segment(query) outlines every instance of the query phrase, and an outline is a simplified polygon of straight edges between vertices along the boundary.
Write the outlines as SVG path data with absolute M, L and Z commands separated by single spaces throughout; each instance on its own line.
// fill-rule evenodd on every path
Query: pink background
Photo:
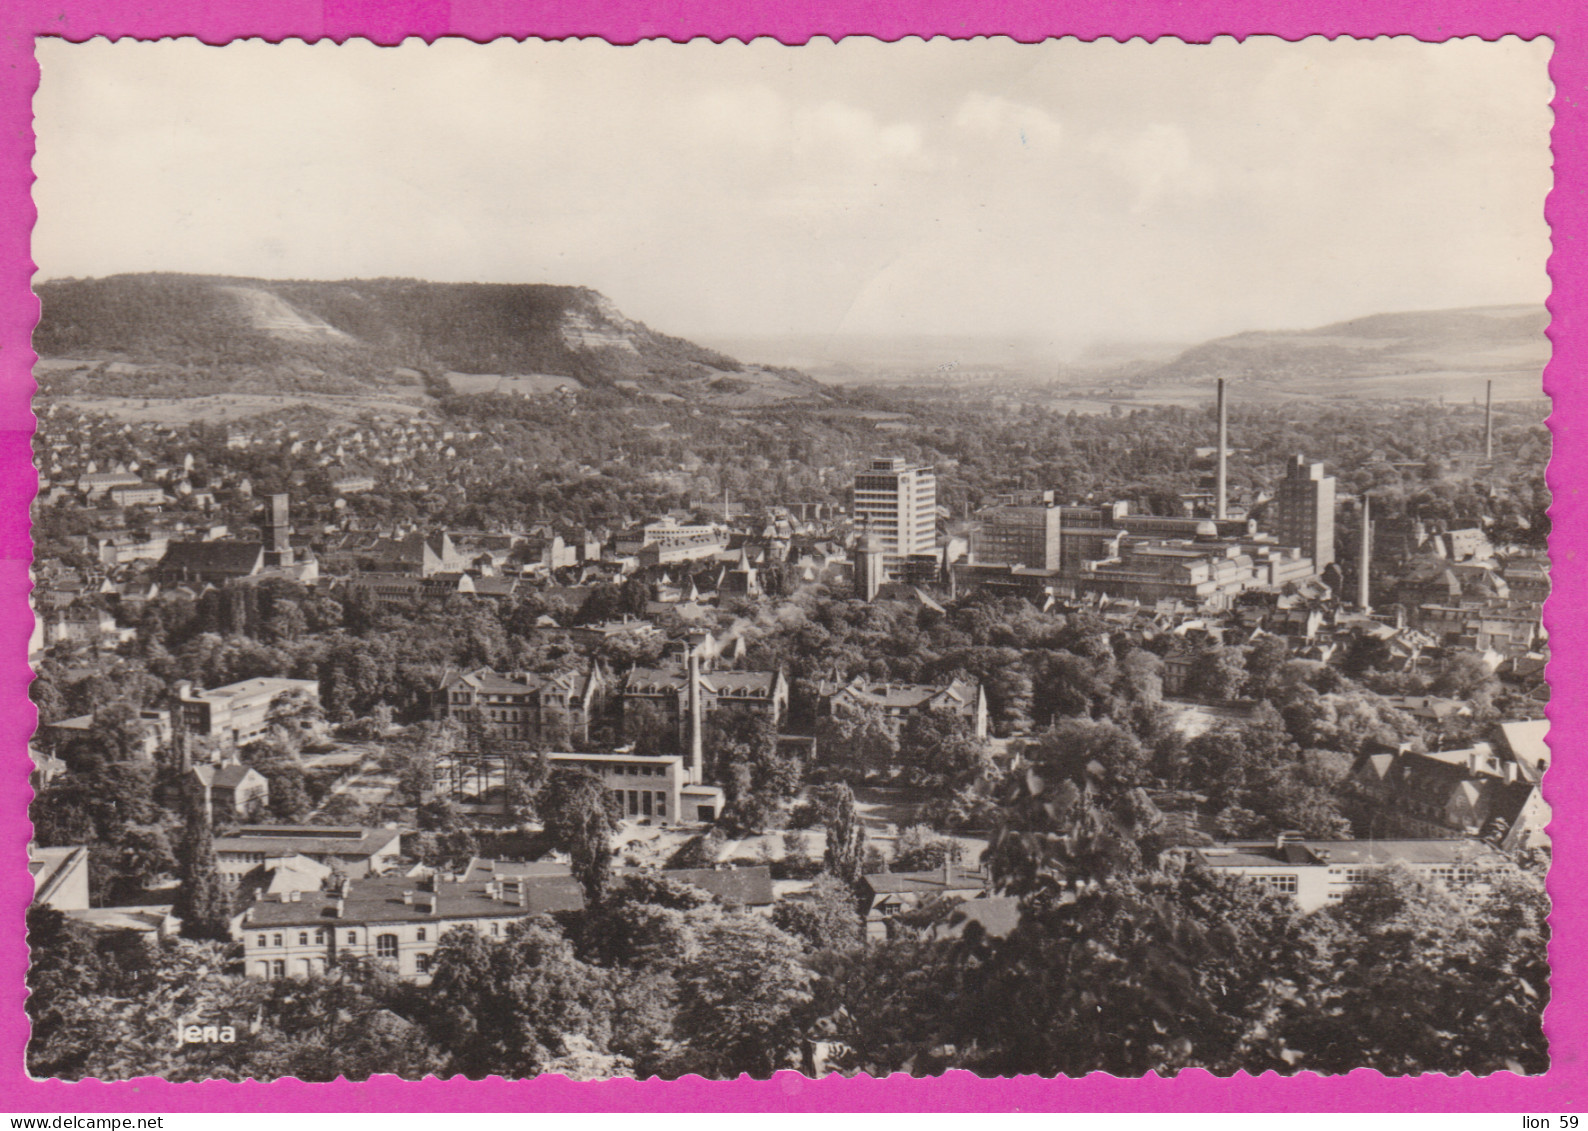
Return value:
M 5 0 L 0 6 L 0 478 L 0 864 L 0 1111 L 32 1114 L 209 1110 L 803 1110 L 1510 1111 L 1544 1115 L 1581 1110 L 1588 1095 L 1588 957 L 1584 813 L 1588 808 L 1588 774 L 1573 755 L 1553 758 L 1543 792 L 1555 809 L 1553 1001 L 1546 1018 L 1555 1065 L 1546 1076 L 1389 1079 L 1364 1069 L 1345 1077 L 1215 1077 L 1190 1071 L 1174 1079 L 982 1080 L 962 1072 L 937 1080 L 806 1079 L 788 1072 L 769 1082 L 569 1082 L 559 1077 L 522 1082 L 376 1082 L 364 1085 L 299 1083 L 31 1082 L 22 1070 L 25 1039 L 23 913 L 33 890 L 25 866 L 28 737 L 33 725 L 25 644 L 32 623 L 25 601 L 30 546 L 26 508 L 36 488 L 30 453 L 31 332 L 38 310 L 30 291 L 31 98 L 37 82 L 33 36 L 196 36 L 214 44 L 240 37 L 367 38 L 389 44 L 408 36 L 599 36 L 621 44 L 649 38 L 772 36 L 792 45 L 816 36 L 1007 35 L 1017 38 L 1171 36 L 1201 42 L 1217 35 L 1414 35 L 1428 40 L 1512 34 L 1553 38 L 1555 189 L 1547 205 L 1556 251 L 1551 261 L 1554 356 L 1543 383 L 1553 399 L 1554 591 L 1544 616 L 1553 636 L 1551 744 L 1558 752 L 1588 746 L 1588 644 L 1580 634 L 1588 608 L 1584 579 L 1588 525 L 1577 485 L 1588 481 L 1588 392 L 1576 378 L 1588 357 L 1584 331 L 1588 222 L 1583 193 L 1588 140 L 1588 9 L 1578 0 L 1238 0 L 1051 0 L 1041 5 L 1000 0 L 954 4 L 928 0 L 839 4 L 814 0 L 646 0 L 560 0 L 556 3 L 464 0 Z

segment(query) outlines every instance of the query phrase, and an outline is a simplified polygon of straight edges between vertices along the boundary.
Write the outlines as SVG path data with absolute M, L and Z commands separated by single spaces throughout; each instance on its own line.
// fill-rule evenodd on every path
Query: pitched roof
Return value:
M 372 856 L 390 847 L 402 834 L 396 830 L 294 828 L 280 833 L 259 831 L 260 827 L 242 829 L 239 835 L 215 838 L 214 846 L 217 852 L 256 853 L 274 856 L 307 855 Z M 360 835 L 345 835 L 350 831 Z
M 222 541 L 201 542 L 181 541 L 169 544 L 159 567 L 164 570 L 184 570 L 196 573 L 219 573 L 243 576 L 252 574 L 263 566 L 263 543 Z
M 1549 764 L 1550 748 L 1546 740 L 1550 727 L 1549 719 L 1530 720 L 1499 723 L 1500 739 L 1529 779 L 1536 782 L 1542 778 L 1542 768 Z
M 297 901 L 257 901 L 248 907 L 243 927 L 272 925 L 329 924 L 334 926 L 456 919 L 519 918 L 583 908 L 582 890 L 572 875 L 529 878 L 518 881 L 518 889 L 496 894 L 495 881 L 438 879 L 433 883 L 435 902 L 434 912 L 404 897 L 421 894 L 421 881 L 405 876 L 373 877 L 349 882 L 345 898 L 336 892 L 303 892 Z

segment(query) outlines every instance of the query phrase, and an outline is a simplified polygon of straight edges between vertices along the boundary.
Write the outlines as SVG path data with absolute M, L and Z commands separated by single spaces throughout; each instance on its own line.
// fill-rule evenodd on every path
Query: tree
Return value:
M 1235 698 L 1246 681 L 1247 673 L 1242 654 L 1239 649 L 1215 645 L 1198 651 L 1191 669 L 1190 691 L 1196 697 L 1209 700 L 1227 700 Z
M 816 728 L 817 747 L 823 765 L 834 767 L 846 777 L 860 778 L 869 774 L 883 773 L 891 768 L 898 754 L 898 737 L 877 708 L 865 707 L 819 718 Z
M 619 815 L 614 810 L 616 805 L 599 777 L 584 769 L 563 768 L 552 771 L 537 803 L 546 831 L 555 847 L 569 854 L 574 874 L 584 889 L 587 906 L 595 907 L 601 904 L 612 873 L 611 835 L 619 828 Z
M 1245 658 L 1247 693 L 1252 697 L 1262 699 L 1270 698 L 1276 688 L 1281 670 L 1288 658 L 1289 650 L 1288 643 L 1283 637 L 1265 634 L 1257 638 L 1248 649 Z
M 181 885 L 173 907 L 173 915 L 182 921 L 182 936 L 193 939 L 230 940 L 228 901 L 221 886 L 214 848 L 213 832 L 208 803 L 197 784 L 188 788 L 186 823 L 178 860 Z
M 839 783 L 820 790 L 819 802 L 823 808 L 826 832 L 826 845 L 824 855 L 824 871 L 851 887 L 857 885 L 863 873 L 865 834 L 855 804 L 854 794 L 847 784 Z
M 178 865 L 164 829 L 159 826 L 128 826 L 115 845 L 116 867 L 119 874 L 135 881 L 139 887 L 145 886 L 148 881 L 172 872 Z
M 927 712 L 911 716 L 900 731 L 898 761 L 904 768 L 906 781 L 910 784 L 938 788 L 958 788 L 971 784 L 992 766 L 987 742 L 975 737 L 969 721 L 957 715 L 944 712 Z
M 772 923 L 790 935 L 802 939 L 808 947 L 818 950 L 842 949 L 855 946 L 861 941 L 863 923 L 857 910 L 854 893 L 834 876 L 822 875 L 816 878 L 804 900 L 783 899 L 773 907 Z
M 1117 724 L 1107 719 L 1065 718 L 1058 720 L 1024 749 L 1027 760 L 1039 766 L 1060 767 L 1065 776 L 1074 776 L 1077 767 L 1094 767 L 1090 772 L 1116 787 L 1142 785 L 1147 775 L 1150 755 L 1136 738 Z
M 679 1002 L 676 1026 L 685 1043 L 679 1069 L 719 1079 L 745 1074 L 764 1079 L 783 1067 L 795 1067 L 812 993 L 813 972 L 805 965 L 800 941 L 756 915 L 724 914 L 706 920 L 696 931 L 690 957 L 678 968 Z
M 143 759 L 145 748 L 145 727 L 136 706 L 122 699 L 99 708 L 94 712 L 91 736 L 105 759 L 111 762 L 130 762 Z
M 1399 868 L 1380 868 L 1332 911 L 1345 930 L 1328 979 L 1309 994 L 1316 1005 L 1286 1025 L 1285 1040 L 1303 1053 L 1302 1066 L 1329 1073 L 1365 1065 L 1390 1075 L 1430 1072 L 1543 1072 L 1549 1064 L 1540 1020 L 1548 992 L 1544 958 L 1547 939 L 1542 884 L 1528 881 L 1502 882 L 1490 905 L 1469 911 L 1445 891 Z
M 624 703 L 622 710 L 622 731 L 626 741 L 634 744 L 635 752 L 644 755 L 655 755 L 679 752 L 679 745 L 676 727 L 666 713 L 653 703 L 636 699 Z
M 892 870 L 898 872 L 927 871 L 960 862 L 963 857 L 963 849 L 959 841 L 951 837 L 941 836 L 928 827 L 917 825 L 906 828 L 899 838 L 891 865 Z
M 471 926 L 448 930 L 437 947 L 424 1022 L 435 1045 L 448 1051 L 451 1069 L 475 1080 L 494 1073 L 517 1079 L 547 1071 L 559 1056 L 567 1055 L 577 1037 L 604 1051 L 610 1036 L 612 1000 L 604 972 L 579 960 L 568 942 L 549 919 L 540 918 L 512 923 L 499 943 L 486 939 Z
M 530 754 L 509 750 L 504 753 L 504 798 L 509 818 L 520 823 L 533 819 L 536 815 L 536 798 L 550 776 L 550 763 L 545 754 Z

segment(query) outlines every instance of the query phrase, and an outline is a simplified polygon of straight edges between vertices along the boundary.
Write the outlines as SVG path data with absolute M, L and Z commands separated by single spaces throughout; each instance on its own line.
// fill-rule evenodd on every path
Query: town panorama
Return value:
M 143 275 L 40 285 L 35 592 L 30 1072 L 42 1077 L 628 1076 L 857 1073 L 1322 1072 L 1540 1072 L 1547 1066 L 1545 640 L 1547 407 L 1502 360 L 1542 344 L 1543 312 L 1524 307 L 1385 316 L 1267 342 L 1214 341 L 1161 363 L 1039 380 L 1009 370 L 843 385 L 748 362 L 650 330 L 583 288 Z

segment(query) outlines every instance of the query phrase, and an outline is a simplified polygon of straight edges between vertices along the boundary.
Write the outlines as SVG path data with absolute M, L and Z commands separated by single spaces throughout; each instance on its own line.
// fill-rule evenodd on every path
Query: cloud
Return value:
M 1190 138 L 1184 128 L 1166 123 L 1153 123 L 1126 137 L 1107 135 L 1095 137 L 1089 147 L 1113 174 L 1124 179 L 1134 189 L 1133 212 L 1143 212 L 1171 194 L 1200 195 L 1211 190 L 1214 182 L 1211 174 L 1195 162 Z
M 1052 151 L 1058 147 L 1064 132 L 1060 122 L 1042 109 L 994 95 L 972 91 L 960 105 L 953 118 L 953 124 L 961 130 L 999 141 L 1017 141 L 1021 147 L 1041 151 Z

